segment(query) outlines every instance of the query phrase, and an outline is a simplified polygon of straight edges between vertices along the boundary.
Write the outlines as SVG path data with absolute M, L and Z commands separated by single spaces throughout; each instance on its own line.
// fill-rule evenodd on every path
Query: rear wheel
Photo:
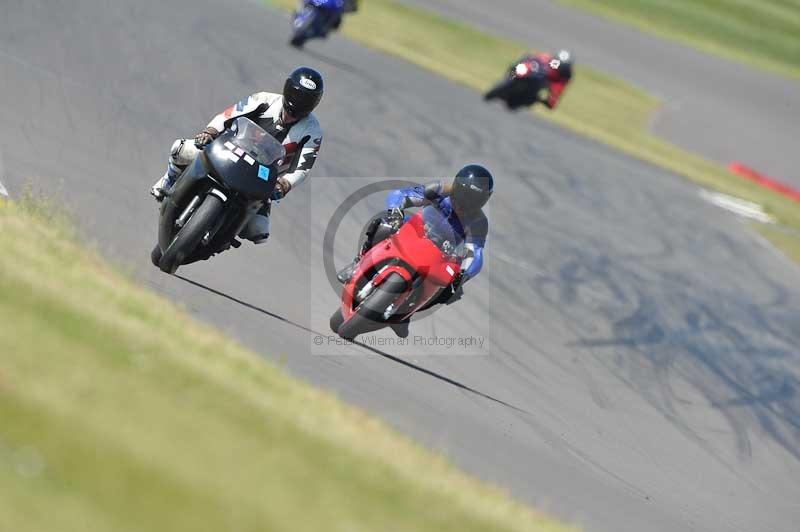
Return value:
M 372 293 L 368 295 L 366 299 L 360 303 L 353 316 L 338 327 L 338 333 L 343 339 L 354 340 L 358 335 L 378 330 L 386 326 L 386 320 L 383 315 L 389 307 L 406 288 L 406 281 L 398 273 L 391 273 L 381 285 L 374 289 Z
M 222 200 L 216 196 L 209 194 L 191 216 L 184 226 L 179 231 L 168 248 L 163 253 L 159 263 L 159 268 L 166 273 L 173 274 L 184 260 L 192 254 L 203 238 L 213 225 L 223 208 Z

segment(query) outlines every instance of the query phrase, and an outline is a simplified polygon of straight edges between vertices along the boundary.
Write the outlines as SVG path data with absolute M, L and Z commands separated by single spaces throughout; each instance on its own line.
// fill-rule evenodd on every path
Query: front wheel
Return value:
M 169 246 L 163 253 L 159 263 L 159 268 L 166 273 L 173 274 L 187 257 L 191 255 L 204 237 L 213 226 L 215 221 L 221 213 L 223 208 L 222 200 L 216 196 L 209 194 L 191 216 L 184 226 L 175 236 Z
M 490 101 L 497 98 L 498 96 L 498 91 L 497 87 L 496 87 L 485 93 L 483 97 L 484 101 Z
M 162 252 L 160 247 L 157 242 L 151 252 L 151 261 L 155 267 L 159 267 L 162 256 Z
M 313 25 L 317 17 L 316 10 L 309 8 L 311 12 L 302 12 L 297 15 L 293 24 L 294 28 L 290 43 L 293 47 L 302 47 L 311 36 Z
M 344 321 L 344 318 L 340 307 L 331 315 L 329 322 L 330 328 L 333 332 L 338 334 L 338 330 Z
M 505 99 L 507 91 L 511 83 L 510 80 L 503 80 L 497 84 L 489 91 L 484 95 L 484 100 L 489 101 L 498 98 Z
M 386 320 L 383 315 L 389 307 L 406 288 L 406 281 L 397 273 L 392 273 L 376 288 L 360 303 L 352 317 L 338 327 L 339 336 L 348 340 L 354 340 L 358 335 L 378 330 L 386 326 Z

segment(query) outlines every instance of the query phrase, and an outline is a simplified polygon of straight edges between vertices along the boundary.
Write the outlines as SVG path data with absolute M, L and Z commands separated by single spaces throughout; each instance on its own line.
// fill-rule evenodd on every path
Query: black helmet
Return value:
M 308 67 L 299 67 L 293 71 L 285 81 L 283 92 L 283 108 L 287 113 L 296 118 L 301 118 L 307 116 L 319 103 L 323 95 L 324 88 L 323 83 L 323 79 L 320 73 L 313 69 Z
M 491 174 L 485 167 L 475 164 L 464 166 L 456 175 L 452 187 L 452 202 L 454 207 L 458 210 L 469 212 L 477 210 L 486 204 L 493 192 L 493 178 Z

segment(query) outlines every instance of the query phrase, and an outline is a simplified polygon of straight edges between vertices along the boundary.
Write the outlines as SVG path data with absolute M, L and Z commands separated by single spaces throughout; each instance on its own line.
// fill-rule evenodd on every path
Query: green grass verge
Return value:
M 560 531 L 569 529 L 516 503 L 500 491 L 472 480 L 364 413 L 296 380 L 209 328 L 194 321 L 170 303 L 138 287 L 105 265 L 95 254 L 82 249 L 52 220 L 23 205 L 0 202 L 0 431 L 0 531 L 147 531 L 385 531 L 398 530 L 463 531 Z
M 800 231 L 800 206 L 788 199 L 734 175 L 725 168 L 659 139 L 648 131 L 650 121 L 660 102 L 645 92 L 595 70 L 579 65 L 576 69 L 575 79 L 566 92 L 557 110 L 550 112 L 539 107 L 533 113 L 541 119 L 552 122 L 617 149 L 631 156 L 666 169 L 708 188 L 743 198 L 760 204 L 786 226 Z M 502 76 L 507 65 L 527 49 L 524 45 L 485 33 L 465 24 L 452 21 L 427 11 L 407 6 L 394 0 L 364 0 L 358 14 L 347 17 L 343 25 L 343 33 L 355 41 L 371 48 L 394 55 L 461 84 L 483 92 Z M 782 250 L 795 257 L 800 253 L 800 239 L 788 237 L 779 243 Z M 288 10 L 296 6 L 294 0 L 267 0 L 272 4 Z
M 686 44 L 707 52 L 787 76 L 800 78 L 800 0 L 570 0 L 558 0 L 562 3 L 631 25 L 643 31 Z
M 800 233 L 790 232 L 781 228 L 766 224 L 758 224 L 754 223 L 753 226 L 759 233 L 775 246 L 780 249 L 783 249 L 788 256 L 800 264 L 800 248 L 797 244 L 800 239 Z

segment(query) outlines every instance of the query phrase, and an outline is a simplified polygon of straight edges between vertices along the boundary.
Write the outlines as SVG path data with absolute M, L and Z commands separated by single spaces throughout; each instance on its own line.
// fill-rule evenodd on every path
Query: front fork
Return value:
M 183 227 L 196 209 L 199 205 L 201 201 L 201 197 L 197 194 L 190 202 L 178 218 L 174 222 L 177 232 Z

